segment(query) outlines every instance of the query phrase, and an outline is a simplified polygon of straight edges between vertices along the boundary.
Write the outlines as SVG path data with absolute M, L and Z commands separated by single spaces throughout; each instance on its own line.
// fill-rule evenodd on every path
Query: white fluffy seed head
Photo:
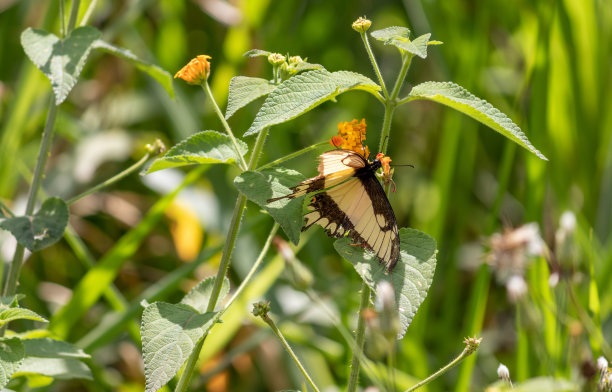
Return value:
M 497 374 L 499 378 L 505 381 L 510 381 L 510 375 L 508 367 L 501 363 L 500 363 L 497 369 Z
M 601 372 L 605 372 L 608 368 L 608 362 L 606 358 L 602 356 L 600 356 L 597 360 L 597 369 Z

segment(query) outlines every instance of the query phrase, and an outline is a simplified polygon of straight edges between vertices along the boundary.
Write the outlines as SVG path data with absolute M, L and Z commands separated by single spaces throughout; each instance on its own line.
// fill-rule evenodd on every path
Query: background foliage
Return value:
M 424 378 L 460 352 L 463 337 L 479 332 L 485 339 L 478 354 L 428 387 L 432 390 L 479 390 L 495 380 L 498 362 L 507 364 L 515 381 L 537 376 L 574 377 L 606 349 L 597 331 L 610 338 L 612 298 L 608 285 L 612 277 L 612 84 L 612 3 L 603 0 L 497 1 L 239 1 L 230 5 L 213 1 L 98 1 L 90 23 L 103 31 L 103 40 L 123 47 L 173 73 L 197 53 L 212 55 L 212 89 L 223 108 L 231 76 L 272 77 L 265 59 L 248 59 L 241 55 L 252 47 L 301 56 L 332 71 L 352 70 L 374 78 L 360 39 L 349 26 L 358 16 L 366 14 L 376 29 L 393 25 L 410 26 L 415 36 L 429 32 L 445 45 L 430 48 L 427 60 L 414 61 L 407 79 L 414 85 L 426 80 L 455 81 L 509 115 L 550 161 L 544 162 L 467 117 L 439 105 L 425 102 L 402 106 L 394 118 L 389 154 L 396 163 L 412 163 L 416 168 L 396 170 L 397 192 L 390 196 L 400 227 L 411 226 L 429 234 L 438 241 L 437 272 L 428 296 L 398 348 L 399 383 Z M 219 164 L 174 198 L 170 197 L 186 172 L 165 170 L 142 177 L 132 176 L 71 206 L 72 235 L 29 258 L 21 274 L 20 291 L 28 296 L 20 303 L 51 321 L 50 330 L 92 353 L 94 375 L 105 383 L 74 381 L 52 384 L 54 389 L 141 390 L 144 384 L 138 329 L 139 301 L 155 292 L 155 299 L 176 303 L 194 283 L 215 273 L 237 191 L 231 184 L 238 171 Z M 144 145 L 159 137 L 170 146 L 198 131 L 221 127 L 200 89 L 176 82 L 174 101 L 160 85 L 122 59 L 93 51 L 80 81 L 60 109 L 44 189 L 47 195 L 67 198 L 129 166 L 143 155 Z M 274 251 L 267 265 L 228 317 L 225 329 L 205 344 L 201 383 L 211 390 L 277 390 L 298 385 L 301 379 L 269 332 L 255 320 L 241 323 L 251 303 L 261 295 L 270 300 L 281 326 L 321 387 L 345 384 L 350 353 L 340 334 L 291 283 Z M 29 26 L 59 32 L 56 1 L 0 1 L 0 198 L 18 212 L 25 201 L 26 180 L 31 178 L 50 93 L 49 82 L 26 57 L 16 38 Z M 549 288 L 549 269 L 544 258 L 533 261 L 527 272 L 530 300 L 514 305 L 484 264 L 485 238 L 505 227 L 536 221 L 547 244 L 553 250 L 560 215 L 568 209 L 578 218 L 569 258 L 553 265 L 569 283 L 596 327 L 584 323 L 563 285 Z M 299 118 L 273 128 L 260 161 L 264 163 L 335 135 L 337 122 L 366 117 L 369 140 L 377 140 L 383 111 L 367 94 L 354 91 Z M 313 286 L 337 312 L 344 325 L 354 325 L 360 282 L 351 265 L 341 260 L 323 231 L 314 229 L 297 255 L 314 274 Z M 245 275 L 273 222 L 249 203 L 229 277 L 233 286 Z M 384 74 L 393 75 L 399 64 L 394 48 L 372 42 Z M 229 121 L 239 137 L 250 127 L 260 101 L 237 112 Z M 104 292 L 104 298 L 61 310 L 74 289 L 79 293 Z M 308 176 L 315 173 L 316 150 L 305 159 L 291 161 L 291 167 Z M 3 231 L 1 258 L 10 261 L 13 245 Z M 88 259 L 106 268 L 89 269 Z M 165 202 L 150 209 L 165 194 Z

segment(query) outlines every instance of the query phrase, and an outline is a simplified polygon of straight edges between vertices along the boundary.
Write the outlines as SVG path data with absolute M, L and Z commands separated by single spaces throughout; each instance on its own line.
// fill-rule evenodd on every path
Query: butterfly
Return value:
M 318 176 L 307 179 L 291 188 L 292 193 L 281 197 L 269 199 L 268 203 L 287 198 L 292 199 L 308 194 L 314 193 L 308 207 L 309 212 L 304 215 L 303 231 L 315 224 L 322 226 L 330 237 L 340 238 L 346 236 L 350 237 L 355 244 L 373 252 L 389 272 L 394 268 L 398 260 L 400 251 L 400 242 L 398 229 L 394 213 L 383 189 L 375 174 L 381 166 L 382 152 L 371 162 L 355 151 L 343 149 L 336 149 L 324 153 L 319 157 Z

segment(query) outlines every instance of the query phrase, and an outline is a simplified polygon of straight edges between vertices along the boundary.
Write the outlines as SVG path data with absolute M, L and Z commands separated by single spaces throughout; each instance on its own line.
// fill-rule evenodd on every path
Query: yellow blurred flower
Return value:
M 330 141 L 331 144 L 339 148 L 351 150 L 357 152 L 365 158 L 369 156 L 370 152 L 368 147 L 362 144 L 366 138 L 366 123 L 364 118 L 359 122 L 355 119 L 349 122 L 340 122 L 338 125 L 338 132 L 339 136 L 334 136 Z
M 185 66 L 174 75 L 174 78 L 178 78 L 182 79 L 188 83 L 194 85 L 200 85 L 207 80 L 210 73 L 210 65 L 209 61 L 211 57 L 207 55 L 199 55 L 193 59 Z

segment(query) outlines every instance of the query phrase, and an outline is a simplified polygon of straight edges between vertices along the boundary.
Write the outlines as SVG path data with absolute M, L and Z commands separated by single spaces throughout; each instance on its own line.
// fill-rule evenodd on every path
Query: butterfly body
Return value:
M 398 230 L 394 213 L 382 187 L 374 173 L 381 167 L 381 162 L 378 158 L 371 162 L 352 150 L 336 149 L 321 154 L 318 169 L 319 175 L 305 180 L 293 188 L 291 194 L 278 198 L 267 200 L 271 202 L 285 198 L 294 198 L 313 193 L 314 194 L 308 206 L 309 212 L 304 215 L 303 231 L 316 224 L 324 228 L 329 237 L 340 238 L 348 235 L 355 244 L 373 252 L 390 272 L 398 261 L 400 247 Z

